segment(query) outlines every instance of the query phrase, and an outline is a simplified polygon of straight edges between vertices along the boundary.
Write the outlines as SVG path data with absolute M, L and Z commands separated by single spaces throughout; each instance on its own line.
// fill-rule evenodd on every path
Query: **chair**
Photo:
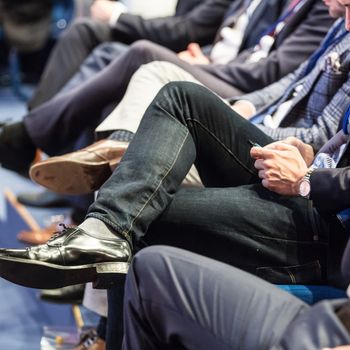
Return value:
M 336 288 L 331 286 L 317 285 L 276 285 L 280 288 L 285 291 L 290 293 L 308 304 L 313 304 L 323 299 L 347 298 L 346 291 L 342 289 Z

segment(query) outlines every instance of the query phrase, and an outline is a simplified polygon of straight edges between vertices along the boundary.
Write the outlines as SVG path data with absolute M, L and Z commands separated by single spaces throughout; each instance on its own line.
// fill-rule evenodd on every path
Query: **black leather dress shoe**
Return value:
M 117 238 L 112 240 L 100 239 L 91 236 L 80 228 L 65 228 L 62 232 L 58 233 L 45 244 L 24 249 L 0 249 L 0 277 L 23 286 L 42 289 L 53 289 L 82 283 L 93 282 L 95 288 L 107 289 L 124 280 L 132 257 L 130 244 L 125 239 Z
M 40 292 L 40 299 L 48 302 L 60 304 L 81 304 L 84 296 L 85 284 L 80 284 L 78 285 L 74 285 L 56 289 L 45 289 Z

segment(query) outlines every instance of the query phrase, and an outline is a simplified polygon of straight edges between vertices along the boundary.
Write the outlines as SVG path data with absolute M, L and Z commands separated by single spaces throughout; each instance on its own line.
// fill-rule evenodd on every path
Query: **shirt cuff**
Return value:
M 127 12 L 127 7 L 123 4 L 119 2 L 115 2 L 113 11 L 109 20 L 109 24 L 111 27 L 115 25 L 119 19 L 120 15 Z

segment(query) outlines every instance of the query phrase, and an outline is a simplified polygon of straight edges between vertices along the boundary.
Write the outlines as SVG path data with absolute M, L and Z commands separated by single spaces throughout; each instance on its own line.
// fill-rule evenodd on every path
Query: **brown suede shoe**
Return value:
M 114 169 L 120 161 L 128 146 L 128 143 L 111 140 L 102 140 L 81 150 L 63 155 L 47 159 L 32 166 L 30 170 L 30 176 L 32 180 L 51 190 L 59 193 L 77 195 L 92 192 L 99 189 L 102 184 L 109 178 Z

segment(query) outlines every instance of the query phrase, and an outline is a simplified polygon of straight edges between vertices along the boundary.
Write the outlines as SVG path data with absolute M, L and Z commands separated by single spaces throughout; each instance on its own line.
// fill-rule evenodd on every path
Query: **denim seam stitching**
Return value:
M 132 221 L 128 230 L 123 232 L 125 235 L 129 235 L 134 223 L 139 216 L 140 216 L 142 212 L 149 203 L 153 198 L 166 177 L 173 168 L 175 163 L 176 162 L 185 142 L 186 141 L 189 134 L 189 131 L 187 130 L 184 138 L 182 143 L 179 148 L 177 153 L 170 167 L 164 175 L 159 182 L 159 183 L 153 192 L 136 215 Z
M 236 162 L 247 171 L 253 175 L 257 175 L 256 172 L 253 171 L 243 164 L 223 142 L 215 135 L 205 126 L 199 121 L 190 117 L 186 117 L 186 120 L 197 123 L 200 127 L 206 131 L 210 136 L 216 140 L 227 153 L 231 155 Z

